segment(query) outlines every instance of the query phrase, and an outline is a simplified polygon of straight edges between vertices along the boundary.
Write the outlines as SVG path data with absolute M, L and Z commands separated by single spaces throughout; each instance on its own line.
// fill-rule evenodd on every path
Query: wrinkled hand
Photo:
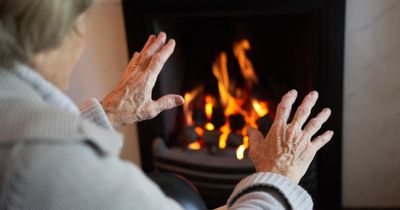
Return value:
M 297 95 L 296 91 L 292 90 L 285 95 L 278 106 L 274 122 L 265 139 L 258 130 L 251 128 L 248 131 L 250 140 L 249 141 L 250 145 L 249 154 L 258 172 L 273 172 L 287 177 L 296 183 L 303 177 L 307 170 L 317 151 L 327 143 L 333 137 L 333 131 L 327 131 L 310 142 L 310 140 L 327 120 L 332 112 L 329 108 L 323 109 L 317 116 L 309 121 L 302 130 L 303 125 L 307 120 L 310 114 L 312 108 L 315 104 L 319 94 L 315 91 L 308 94 L 304 99 L 302 103 L 297 110 L 292 121 L 288 124 L 288 120 L 292 106 L 296 99 Z
M 124 74 L 123 78 L 111 92 L 105 97 L 101 103 L 113 127 L 118 127 L 123 125 L 153 118 L 163 111 L 183 104 L 184 100 L 180 95 L 167 95 L 162 97 L 155 101 L 152 100 L 152 90 L 155 84 L 157 78 L 162 68 L 166 61 L 173 52 L 175 45 L 175 41 L 171 39 L 166 43 L 166 34 L 162 32 L 156 37 L 153 35 L 150 36 L 140 53 L 135 52 Z

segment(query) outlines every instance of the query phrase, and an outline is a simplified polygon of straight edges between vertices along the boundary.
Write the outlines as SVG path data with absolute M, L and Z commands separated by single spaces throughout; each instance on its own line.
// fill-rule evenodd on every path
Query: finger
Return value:
M 323 147 L 324 145 L 330 141 L 334 134 L 334 132 L 332 131 L 326 131 L 326 132 L 319 136 L 315 138 L 312 142 L 313 145 L 315 146 L 316 150 L 317 151 Z
M 172 38 L 163 48 L 162 50 L 153 56 L 147 69 L 146 69 L 150 74 L 149 79 L 149 83 L 147 83 L 153 87 L 159 74 L 168 58 L 170 57 L 174 50 L 175 46 L 175 42 Z
M 302 103 L 298 108 L 294 116 L 293 120 L 291 124 L 297 129 L 300 130 L 305 122 L 308 118 L 310 114 L 312 109 L 316 102 L 318 98 L 318 92 L 316 91 L 312 91 L 304 98 Z
M 136 51 L 133 55 L 131 60 L 130 61 L 129 65 L 135 66 L 135 64 L 136 66 L 139 60 L 140 54 L 137 52 Z
M 250 127 L 247 130 L 249 138 L 249 148 L 251 156 L 253 152 L 253 151 L 257 149 L 257 147 L 258 149 L 260 144 L 263 139 L 263 136 L 261 132 L 254 128 Z
M 282 99 L 277 108 L 277 110 L 275 118 L 274 123 L 284 123 L 286 124 L 290 115 L 291 109 L 296 99 L 297 95 L 297 91 L 296 90 L 292 90 L 290 91 L 282 97 Z
M 254 128 L 250 127 L 247 129 L 248 135 L 250 140 L 249 143 L 251 142 L 257 144 L 261 141 L 263 140 L 263 137 L 262 133 L 258 130 Z
M 166 95 L 160 98 L 156 101 L 153 103 L 153 107 L 156 114 L 157 114 L 165 110 L 171 109 L 181 105 L 184 103 L 184 100 L 182 96 L 173 94 L 168 94 L 170 95 Z
M 140 52 L 141 55 L 145 50 L 147 50 L 152 43 L 153 43 L 156 38 L 156 36 L 155 36 L 152 34 L 151 34 L 146 42 L 144 46 Z
M 132 58 L 129 63 L 124 73 L 124 77 L 123 75 L 124 78 L 128 76 L 131 72 L 133 72 L 136 66 L 138 58 L 139 58 L 139 53 L 137 52 L 135 52 L 132 57 Z
M 138 65 L 139 66 L 144 70 L 148 65 L 150 61 L 150 60 L 153 56 L 155 54 L 161 50 L 159 49 L 162 49 L 166 41 L 166 35 L 164 32 L 160 32 L 160 33 L 157 38 L 153 41 L 151 45 L 140 54 Z
M 325 122 L 327 121 L 331 114 L 331 110 L 329 108 L 325 108 L 314 118 L 311 119 L 305 127 L 304 130 L 305 135 L 309 136 L 310 137 L 317 133 L 318 131 Z

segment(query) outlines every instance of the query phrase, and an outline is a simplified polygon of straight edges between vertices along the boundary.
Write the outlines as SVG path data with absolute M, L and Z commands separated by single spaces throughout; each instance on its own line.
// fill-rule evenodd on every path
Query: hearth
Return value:
M 179 93 L 185 97 L 185 104 L 181 108 L 165 112 L 153 120 L 139 123 L 140 149 L 144 171 L 156 170 L 177 173 L 189 179 L 198 189 L 209 209 L 223 204 L 239 180 L 254 172 L 251 162 L 247 156 L 249 139 L 247 135 L 247 126 L 257 127 L 265 134 L 272 123 L 276 105 L 284 93 L 293 88 L 298 90 L 301 98 L 314 88 L 320 92 L 321 98 L 316 110 L 329 105 L 333 111 L 333 116 L 326 128 L 333 129 L 336 135 L 328 147 L 322 150 L 312 164 L 301 184 L 312 196 L 318 209 L 338 209 L 340 205 L 341 187 L 341 147 L 342 65 L 344 1 L 282 1 L 278 3 L 270 1 L 232 1 L 228 4 L 223 2 L 195 1 L 186 3 L 175 1 L 160 1 L 145 3 L 124 2 L 124 9 L 130 55 L 139 49 L 148 34 L 164 31 L 177 41 L 176 51 L 164 68 L 154 91 L 155 97 L 170 93 Z

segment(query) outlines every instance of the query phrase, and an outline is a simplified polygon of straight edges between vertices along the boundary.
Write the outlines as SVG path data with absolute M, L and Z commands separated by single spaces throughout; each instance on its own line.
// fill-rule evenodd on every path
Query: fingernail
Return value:
M 166 33 L 162 31 L 159 33 L 159 36 L 166 36 Z
M 329 131 L 330 135 L 333 135 L 334 133 L 335 132 L 331 130 Z
M 170 39 L 169 42 L 171 45 L 175 44 L 177 42 L 173 39 Z
M 332 110 L 329 108 L 324 108 L 324 110 L 322 111 L 326 112 L 330 112 Z
M 318 92 L 314 90 L 314 91 L 311 92 L 312 97 L 313 96 L 317 96 L 318 94 Z
M 184 102 L 184 98 L 182 97 L 176 97 L 175 99 L 175 103 L 178 105 L 182 105 Z
M 291 90 L 287 93 L 292 94 L 296 94 L 298 92 L 294 89 Z

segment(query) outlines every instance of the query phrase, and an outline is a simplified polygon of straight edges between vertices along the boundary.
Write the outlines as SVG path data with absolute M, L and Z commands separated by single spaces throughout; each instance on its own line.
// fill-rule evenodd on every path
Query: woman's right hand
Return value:
M 251 128 L 248 131 L 250 140 L 249 141 L 250 146 L 249 155 L 255 166 L 257 172 L 270 172 L 279 174 L 287 177 L 296 183 L 303 177 L 307 170 L 317 151 L 325 145 L 333 137 L 333 131 L 326 131 L 321 135 L 316 137 L 311 142 L 311 139 L 328 119 L 332 111 L 328 108 L 323 109 L 316 117 L 312 119 L 303 127 L 309 116 L 312 108 L 315 104 L 318 98 L 318 93 L 315 91 L 310 92 L 304 99 L 302 103 L 297 110 L 292 121 L 288 124 L 288 119 L 290 115 L 292 106 L 297 98 L 297 91 L 293 90 L 284 95 L 278 107 L 274 122 L 265 139 L 258 130 Z

